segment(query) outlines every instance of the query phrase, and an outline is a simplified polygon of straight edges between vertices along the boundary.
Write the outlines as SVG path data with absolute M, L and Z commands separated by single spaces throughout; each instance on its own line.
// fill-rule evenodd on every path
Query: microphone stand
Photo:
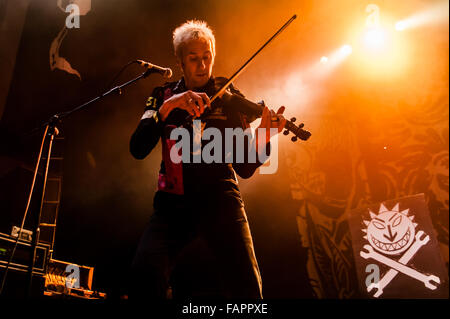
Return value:
M 56 126 L 63 119 L 74 113 L 107 96 L 116 92 L 120 95 L 122 93 L 121 89 L 153 73 L 157 73 L 159 71 L 152 69 L 148 69 L 137 77 L 113 88 L 107 91 L 87 102 L 69 111 L 55 114 L 46 122 L 37 128 L 33 130 L 30 134 L 45 127 L 40 149 L 34 172 L 34 174 L 30 190 L 26 207 L 18 234 L 7 265 L 6 266 L 0 288 L 0 296 L 2 295 L 9 268 L 15 253 L 23 229 L 30 205 L 35 185 L 37 175 L 42 157 L 44 147 L 48 137 L 48 147 L 44 175 L 43 186 L 40 201 L 40 208 L 36 218 L 35 228 L 33 233 L 31 249 L 32 253 L 30 264 L 28 270 L 28 276 L 27 280 L 28 286 L 27 295 L 31 298 L 32 290 L 32 276 L 35 263 L 37 246 L 39 242 L 40 232 L 40 223 L 48 174 L 49 163 L 51 154 L 52 146 L 54 138 L 59 132 Z M 46 270 L 46 263 L 44 260 L 44 267 Z M 50 257 L 53 252 L 50 252 Z

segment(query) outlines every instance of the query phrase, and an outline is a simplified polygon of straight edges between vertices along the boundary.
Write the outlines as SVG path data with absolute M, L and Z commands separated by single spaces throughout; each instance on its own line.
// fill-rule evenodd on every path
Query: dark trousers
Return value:
M 258 299 L 262 298 L 262 286 L 260 273 L 254 251 L 253 242 L 244 207 L 235 204 L 235 201 L 222 200 L 218 201 L 211 197 L 206 196 L 203 200 L 199 199 L 196 204 L 189 204 L 182 200 L 170 199 L 155 199 L 154 212 L 141 238 L 131 269 L 130 299 L 167 298 L 171 272 L 182 249 L 197 236 L 202 236 L 215 256 L 219 266 L 218 272 L 223 286 L 223 296 L 227 298 L 247 298 Z

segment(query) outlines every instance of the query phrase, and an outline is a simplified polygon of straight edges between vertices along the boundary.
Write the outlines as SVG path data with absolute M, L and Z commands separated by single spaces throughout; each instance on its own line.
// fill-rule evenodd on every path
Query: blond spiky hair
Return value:
M 205 21 L 197 20 L 189 20 L 175 29 L 173 32 L 173 43 L 175 54 L 178 58 L 182 59 L 182 48 L 184 44 L 191 40 L 196 39 L 205 39 L 206 41 L 210 41 L 212 50 L 213 58 L 215 55 L 215 38 L 213 33 L 211 29 Z

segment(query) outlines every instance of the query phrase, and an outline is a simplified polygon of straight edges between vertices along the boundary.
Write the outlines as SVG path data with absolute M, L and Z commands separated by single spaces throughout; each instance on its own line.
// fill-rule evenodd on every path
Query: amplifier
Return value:
M 28 272 L 29 266 L 31 262 L 32 250 L 32 246 L 31 242 L 19 239 L 15 253 L 9 268 L 10 269 L 21 272 Z M 0 269 L 5 269 L 14 247 L 17 236 L 15 237 L 2 233 L 0 233 Z M 38 243 L 36 250 L 36 256 L 33 274 L 40 275 L 44 275 L 46 271 L 46 264 L 50 248 L 50 244 Z
M 30 242 L 22 239 L 19 239 L 16 250 L 9 268 L 4 289 L 2 296 L 17 298 L 26 298 L 28 293 L 28 285 L 29 281 L 28 273 L 32 252 L 32 246 Z M 49 251 L 50 248 L 48 244 L 39 243 L 37 247 L 35 263 L 35 267 L 33 271 L 31 286 L 31 297 L 38 298 L 43 295 L 45 279 L 44 275 Z M 17 236 L 14 237 L 0 232 L 0 278 L 2 279 L 5 274 L 5 270 L 15 244 Z

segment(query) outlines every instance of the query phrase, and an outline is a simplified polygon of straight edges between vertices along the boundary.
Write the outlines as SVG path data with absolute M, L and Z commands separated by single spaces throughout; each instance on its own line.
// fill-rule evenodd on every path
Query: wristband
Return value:
M 154 110 L 146 110 L 141 118 L 141 120 L 143 120 L 149 118 L 153 118 L 157 124 L 159 121 L 163 121 L 161 119 L 160 113 L 158 111 Z

